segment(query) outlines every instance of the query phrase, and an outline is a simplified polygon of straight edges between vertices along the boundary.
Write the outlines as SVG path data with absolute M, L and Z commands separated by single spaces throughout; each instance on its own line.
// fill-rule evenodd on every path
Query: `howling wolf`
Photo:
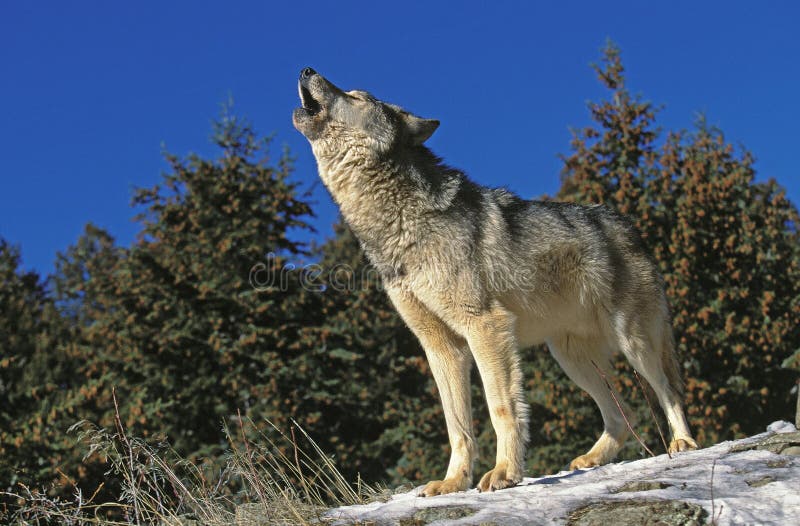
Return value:
M 362 91 L 343 91 L 310 68 L 304 68 L 299 79 L 300 107 L 293 112 L 293 125 L 309 140 L 323 181 L 381 277 L 392 303 L 424 347 L 443 405 L 452 456 L 444 479 L 429 482 L 420 493 L 426 497 L 470 488 L 476 450 L 472 424 L 469 382 L 472 360 L 478 365 L 497 441 L 496 466 L 479 480 L 480 491 L 494 491 L 520 483 L 528 432 L 528 415 L 518 349 L 544 342 L 569 377 L 595 399 L 604 420 L 604 431 L 590 450 L 571 461 L 571 470 L 606 464 L 618 453 L 628 435 L 627 425 L 597 368 L 608 371 L 611 353 L 619 350 L 651 385 L 667 418 L 672 436 L 670 452 L 695 449 L 682 406 L 682 386 L 662 278 L 644 248 L 638 232 L 626 218 L 605 207 L 524 200 L 505 190 L 480 187 L 459 171 L 447 166 L 423 144 L 436 130 L 440 122 L 419 117 Z

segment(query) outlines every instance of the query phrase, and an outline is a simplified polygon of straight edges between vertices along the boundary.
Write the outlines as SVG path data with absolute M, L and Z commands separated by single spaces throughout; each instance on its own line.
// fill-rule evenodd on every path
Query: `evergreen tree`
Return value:
M 283 352 L 298 336 L 306 322 L 303 312 L 294 307 L 298 283 L 288 282 L 289 289 L 256 293 L 248 280 L 252 269 L 260 262 L 271 266 L 268 271 L 275 272 L 284 257 L 301 253 L 302 246 L 288 237 L 290 228 L 308 228 L 309 204 L 297 197 L 296 183 L 290 181 L 291 161 L 285 151 L 274 167 L 269 165 L 268 141 L 259 141 L 248 124 L 226 114 L 216 126 L 214 140 L 221 151 L 220 159 L 209 161 L 194 155 L 185 161 L 167 154 L 171 169 L 161 185 L 137 191 L 133 203 L 145 210 L 139 217 L 143 227 L 137 243 L 110 270 L 88 278 L 83 315 L 94 322 L 83 330 L 85 352 L 93 358 L 92 380 L 107 377 L 97 395 L 107 409 L 101 424 L 110 424 L 110 387 L 117 387 L 126 426 L 134 433 L 148 437 L 157 432 L 164 433 L 179 451 L 196 456 L 217 455 L 225 446 L 221 420 L 264 403 L 282 405 L 282 398 L 266 387 L 279 381 Z M 276 258 L 266 258 L 267 251 L 277 254 Z
M 69 492 L 75 483 L 89 493 L 105 481 L 103 457 L 88 457 L 65 430 L 81 418 L 110 429 L 116 424 L 112 393 L 116 390 L 122 424 L 133 434 L 150 439 L 165 437 L 179 452 L 201 462 L 221 463 L 227 444 L 222 422 L 234 423 L 240 413 L 265 430 L 269 421 L 285 431 L 294 419 L 334 458 L 349 479 L 417 481 L 441 476 L 448 454 L 444 419 L 434 383 L 419 344 L 398 317 L 350 230 L 339 223 L 333 237 L 311 251 L 297 240 L 299 231 L 310 231 L 311 206 L 292 177 L 288 151 L 271 160 L 269 140 L 259 140 L 249 124 L 226 114 L 215 126 L 214 141 L 221 153 L 217 159 L 167 157 L 170 169 L 159 185 L 135 192 L 142 232 L 130 248 L 119 247 L 108 233 L 90 224 L 81 238 L 61 256 L 50 285 L 19 269 L 19 251 L 0 241 L 0 487 L 56 483 L 52 491 Z M 694 131 L 661 135 L 654 124 L 658 108 L 627 91 L 619 50 L 609 44 L 596 71 L 610 99 L 588 105 L 594 124 L 574 133 L 571 155 L 565 156 L 560 200 L 607 204 L 632 217 L 665 278 L 686 385 L 689 422 L 701 444 L 759 431 L 771 420 L 790 417 L 794 406 L 789 391 L 800 365 L 800 250 L 797 211 L 774 181 L 757 182 L 751 154 L 730 147 L 721 132 L 700 121 Z M 528 470 L 533 473 L 556 471 L 591 445 L 603 426 L 593 402 L 570 381 L 541 347 L 524 352 L 523 363 L 533 409 Z M 639 383 L 621 361 L 615 385 L 631 403 L 638 431 L 654 450 L 659 440 Z M 491 468 L 495 441 L 479 379 L 473 374 L 473 414 L 481 457 L 476 472 Z M 641 453 L 633 441 L 622 454 L 628 458 Z
M 49 296 L 45 285 L 36 273 L 23 271 L 20 267 L 19 250 L 0 239 L 0 490 L 12 490 L 17 483 L 36 484 L 41 481 L 48 482 L 61 477 L 56 471 L 58 456 L 69 450 L 69 445 L 58 440 L 65 430 L 58 427 L 58 415 L 61 410 L 60 402 L 70 386 L 75 360 L 58 349 L 58 342 L 66 338 L 66 326 Z
M 700 121 L 693 133 L 671 133 L 659 148 L 659 131 L 654 127 L 655 107 L 627 91 L 619 51 L 612 43 L 604 50 L 603 65 L 595 67 L 602 84 L 612 92 L 609 100 L 588 106 L 595 125 L 576 132 L 572 142 L 572 154 L 564 158 L 563 184 L 558 198 L 583 203 L 605 203 L 632 217 L 664 276 L 674 318 L 674 329 L 686 381 L 688 419 L 699 442 L 707 444 L 763 430 L 768 422 L 791 415 L 790 387 L 795 373 L 780 366 L 793 356 L 800 343 L 800 258 L 797 211 L 774 180 L 756 183 L 752 156 L 727 144 L 722 133 Z M 583 429 L 600 429 L 599 417 L 581 412 L 576 419 L 575 408 L 592 404 L 560 381 L 536 382 L 556 412 L 543 423 L 548 435 L 562 449 L 562 439 Z M 626 389 L 637 401 L 632 408 L 640 423 L 638 429 L 653 448 L 657 443 L 655 428 L 637 382 L 622 363 L 617 388 Z M 635 444 L 624 454 L 635 455 L 638 448 Z
M 335 382 L 336 389 L 331 399 L 330 415 L 325 413 L 322 418 L 332 424 L 337 442 L 345 442 L 336 448 L 343 469 L 351 478 L 358 472 L 368 480 L 401 481 L 410 479 L 415 480 L 431 476 L 440 465 L 447 439 L 434 385 L 421 349 L 417 341 L 396 313 L 382 287 L 375 269 L 368 263 L 353 234 L 343 223 L 335 226 L 335 236 L 320 247 L 320 264 L 325 271 L 326 289 L 322 296 L 325 319 L 320 329 L 320 340 L 324 341 L 329 354 L 338 357 L 340 361 L 325 369 L 328 382 Z
M 291 394 L 296 385 L 290 365 L 308 324 L 314 325 L 316 310 L 305 307 L 299 279 L 288 280 L 284 285 L 257 291 L 249 281 L 254 268 L 277 274 L 288 258 L 303 255 L 303 248 L 289 232 L 310 228 L 306 221 L 311 212 L 309 204 L 298 194 L 297 184 L 290 179 L 291 161 L 286 151 L 271 165 L 267 141 L 260 141 L 248 124 L 226 114 L 215 127 L 214 141 L 221 151 L 220 159 L 207 160 L 194 155 L 185 160 L 167 154 L 171 170 L 160 185 L 136 191 L 133 202 L 140 210 L 141 233 L 132 248 L 120 249 L 106 232 L 89 225 L 83 237 L 60 258 L 53 285 L 57 305 L 70 327 L 44 355 L 62 364 L 69 372 L 58 397 L 47 399 L 53 411 L 35 410 L 33 419 L 45 420 L 55 431 L 44 441 L 46 463 L 37 479 L 41 483 L 60 479 L 59 472 L 91 493 L 102 481 L 102 459 L 95 455 L 81 462 L 84 451 L 66 429 L 80 419 L 114 430 L 115 409 L 112 394 L 116 391 L 122 423 L 131 434 L 149 439 L 166 437 L 177 451 L 195 460 L 222 462 L 227 442 L 221 426 L 240 412 L 266 425 L 260 418 L 281 415 L 284 421 L 293 416 Z M 15 438 L 25 445 L 39 443 L 39 430 L 29 427 Z M 26 365 L 27 385 L 36 386 L 36 370 Z M 18 455 L 11 460 L 19 466 L 25 461 Z

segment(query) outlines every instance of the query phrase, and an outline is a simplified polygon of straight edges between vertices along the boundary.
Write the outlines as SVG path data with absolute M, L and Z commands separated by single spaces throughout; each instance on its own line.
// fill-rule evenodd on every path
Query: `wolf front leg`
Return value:
M 497 435 L 497 450 L 495 467 L 483 476 L 478 485 L 480 491 L 493 491 L 513 486 L 522 481 L 524 456 L 528 438 L 528 410 L 522 386 L 523 380 L 518 355 L 518 347 L 514 330 L 515 316 L 500 305 L 496 304 L 485 312 L 471 319 L 467 325 L 467 340 L 476 362 L 483 383 L 492 424 Z
M 425 351 L 442 402 L 451 450 L 450 462 L 444 479 L 431 481 L 421 491 L 421 496 L 432 496 L 466 490 L 472 485 L 472 465 L 476 455 L 475 440 L 472 430 L 469 379 L 472 360 L 465 341 L 454 332 L 410 293 L 396 288 L 388 288 L 389 295 L 405 322 L 418 338 Z

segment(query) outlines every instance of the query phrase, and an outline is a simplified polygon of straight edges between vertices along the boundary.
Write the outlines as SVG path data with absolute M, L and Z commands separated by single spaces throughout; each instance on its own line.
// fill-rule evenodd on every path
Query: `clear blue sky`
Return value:
M 22 247 L 24 266 L 45 273 L 52 271 L 55 254 L 75 241 L 88 220 L 108 229 L 125 246 L 131 242 L 137 230 L 129 203 L 132 187 L 154 185 L 167 168 L 161 156 L 162 146 L 174 154 L 215 152 L 209 143 L 210 123 L 230 94 L 238 113 L 249 118 L 261 134 L 275 133 L 277 147 L 286 143 L 297 158 L 297 177 L 309 186 L 318 179 L 309 147 L 291 125 L 291 110 L 298 105 L 295 80 L 301 67 L 310 65 L 344 88 L 361 88 L 443 124 L 429 143 L 435 151 L 485 185 L 505 185 L 529 198 L 558 188 L 560 164 L 556 154 L 569 151 L 569 128 L 587 124 L 586 102 L 602 94 L 589 66 L 608 37 L 621 46 L 631 89 L 666 107 L 658 119 L 663 129 L 690 128 L 696 112 L 705 112 L 710 123 L 720 126 L 730 140 L 754 151 L 760 178 L 774 177 L 787 188 L 792 201 L 800 203 L 800 178 L 797 158 L 800 136 L 800 3 L 792 1 L 658 2 L 378 2 L 244 2 L 100 2 L 3 2 L 0 18 L 0 236 Z M 319 236 L 328 235 L 337 213 L 323 189 L 316 189 Z

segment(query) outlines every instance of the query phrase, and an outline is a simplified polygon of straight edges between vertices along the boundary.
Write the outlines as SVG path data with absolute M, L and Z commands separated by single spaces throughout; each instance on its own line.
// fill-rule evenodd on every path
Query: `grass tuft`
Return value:
M 150 444 L 127 433 L 117 411 L 113 432 L 82 420 L 71 428 L 88 447 L 87 456 L 100 455 L 108 460 L 108 478 L 118 481 L 121 490 L 115 502 L 94 503 L 100 487 L 88 498 L 77 488 L 71 501 L 50 497 L 44 492 L 21 486 L 15 492 L 1 494 L 10 505 L 0 516 L 5 524 L 42 526 L 55 524 L 71 526 L 106 525 L 168 526 L 209 525 L 299 526 L 325 524 L 324 512 L 334 506 L 365 503 L 378 498 L 379 491 L 359 480 L 355 486 L 346 481 L 332 460 L 294 420 L 288 435 L 269 421 L 266 429 L 260 429 L 249 419 L 237 415 L 235 433 L 226 423 L 225 428 L 230 448 L 224 468 L 210 472 L 210 468 L 186 460 L 164 443 Z

